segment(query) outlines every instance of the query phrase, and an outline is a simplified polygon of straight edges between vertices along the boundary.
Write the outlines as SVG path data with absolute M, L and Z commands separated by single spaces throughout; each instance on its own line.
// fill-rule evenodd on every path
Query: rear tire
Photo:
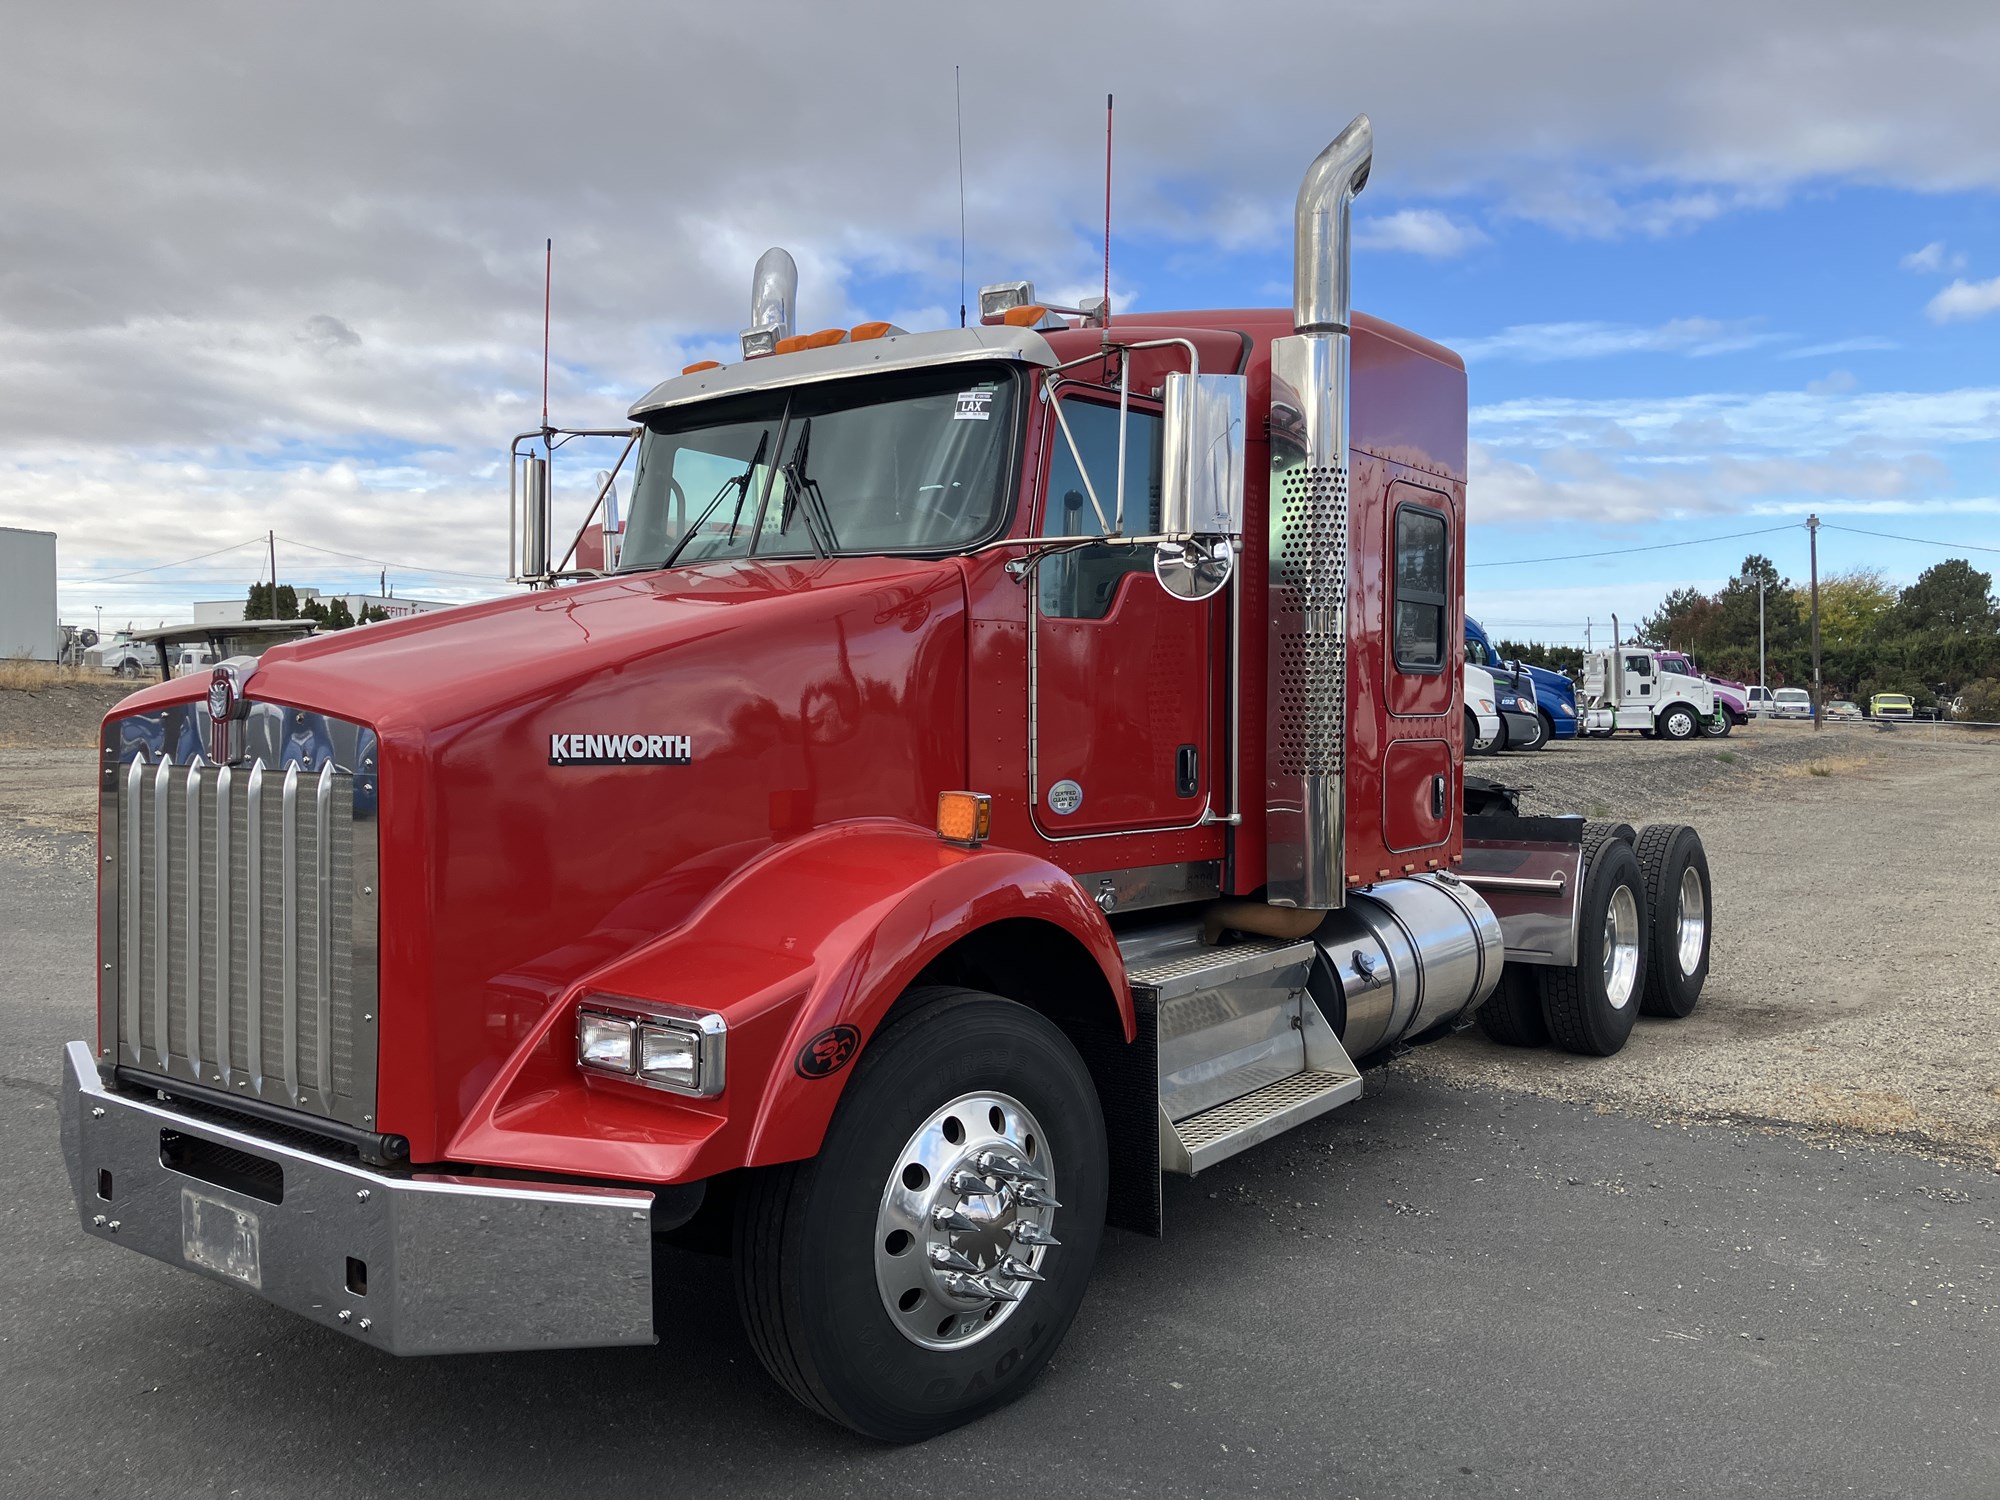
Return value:
M 1646 970 L 1648 927 L 1643 877 L 1632 845 L 1620 837 L 1604 836 L 1586 857 L 1580 897 L 1576 967 L 1545 967 L 1539 972 L 1543 1013 L 1552 1041 L 1564 1050 L 1584 1055 L 1611 1056 L 1623 1048 L 1635 1021 Z
M 1656 724 L 1658 737 L 1672 741 L 1683 742 L 1694 738 L 1699 731 L 1700 723 L 1691 707 L 1685 704 L 1672 704 L 1660 714 Z
M 748 1339 L 772 1377 L 803 1404 L 863 1435 L 891 1443 L 920 1441 L 967 1422 L 1023 1393 L 1059 1345 L 1082 1300 L 1102 1232 L 1109 1179 L 1105 1129 L 1093 1080 L 1073 1046 L 1051 1022 L 1022 1005 L 972 990 L 916 991 L 921 1003 L 874 1036 L 857 1064 L 816 1158 L 749 1173 L 738 1203 L 735 1282 Z M 987 1194 L 951 1187 L 975 1165 L 952 1154 L 977 1149 L 989 1105 L 994 1118 L 1040 1126 L 1014 1153 L 1045 1168 L 1061 1205 L 1039 1215 L 1061 1240 L 1060 1247 L 1028 1249 L 1009 1226 L 1032 1213 L 1002 1185 Z M 992 1273 L 1019 1297 L 962 1305 L 939 1287 L 947 1273 L 925 1257 L 933 1240 L 991 1270 L 1003 1251 L 1029 1261 L 1039 1278 Z M 916 1233 L 883 1230 L 883 1216 L 907 1187 L 920 1199 Z M 927 1194 L 976 1225 L 931 1232 Z M 966 1100 L 980 1106 L 971 1134 L 951 1111 Z M 897 1312 L 885 1277 L 908 1280 Z M 941 1316 L 934 1329 L 920 1311 L 929 1307 Z
M 1542 1047 L 1548 1045 L 1549 1035 L 1543 1016 L 1541 998 L 1535 976 L 1522 966 L 1510 965 L 1503 968 L 1498 987 L 1474 1015 L 1479 1027 L 1489 1039 L 1501 1045 L 1520 1048 Z
M 1683 825 L 1651 825 L 1641 832 L 1635 849 L 1644 881 L 1650 932 L 1650 946 L 1641 1009 L 1643 1014 L 1682 1019 L 1695 1009 L 1707 976 L 1712 935 L 1712 892 L 1705 852 L 1696 829 Z

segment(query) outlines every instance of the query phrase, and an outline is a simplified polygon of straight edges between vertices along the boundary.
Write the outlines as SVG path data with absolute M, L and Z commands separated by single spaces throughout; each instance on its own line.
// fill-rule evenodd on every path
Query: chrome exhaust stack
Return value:
M 1351 202 L 1367 182 L 1372 159 L 1372 125 L 1359 114 L 1311 164 L 1302 182 L 1295 211 L 1294 335 L 1272 342 L 1267 725 L 1267 899 L 1274 904 L 1327 911 L 1344 905 L 1343 848 L 1348 500 Z

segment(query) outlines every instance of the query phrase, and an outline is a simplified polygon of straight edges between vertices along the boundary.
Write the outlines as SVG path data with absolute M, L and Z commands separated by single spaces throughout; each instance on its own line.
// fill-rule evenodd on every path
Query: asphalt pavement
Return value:
M 0 855 L 0 1267 L 0 1494 L 28 1496 L 760 1495 L 1297 1496 L 2000 1496 L 2000 1177 L 1856 1144 L 1839 1150 L 1725 1125 L 1671 1126 L 1524 1095 L 1454 1089 L 1384 1073 L 1371 1096 L 1191 1181 L 1169 1180 L 1165 1239 L 1110 1234 L 1082 1315 L 1042 1381 L 1006 1411 L 917 1449 L 875 1446 L 811 1418 L 768 1384 L 738 1327 L 725 1263 L 678 1252 L 661 1263 L 657 1348 L 397 1361 L 215 1284 L 82 1236 L 59 1155 L 56 1103 L 60 1043 L 91 1032 L 92 905 L 87 844 L 75 839 L 52 859 Z

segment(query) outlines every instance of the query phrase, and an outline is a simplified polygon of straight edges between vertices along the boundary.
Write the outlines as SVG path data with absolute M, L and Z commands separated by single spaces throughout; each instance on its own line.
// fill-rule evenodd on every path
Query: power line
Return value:
M 260 545 L 260 539 L 253 538 L 245 541 L 177 561 L 158 564 L 112 575 L 88 578 L 67 578 L 60 581 L 69 584 L 92 584 L 110 582 L 163 570 L 180 567 L 252 545 Z
M 1710 537 L 1578 554 L 1488 562 L 1467 562 L 1467 568 L 1536 565 L 1561 561 L 1581 560 L 1695 546 L 1772 534 L 1797 529 L 1794 524 Z
M 1945 550 L 1968 550 L 1995 553 L 2000 553 L 2000 547 L 1996 547 L 1960 542 L 1943 542 L 1930 539 L 1916 538 L 1843 526 L 1822 522 L 1821 529 L 1839 531 L 1884 539 L 1889 539 L 1935 547 Z
M 290 545 L 341 558 L 367 562 L 378 566 L 426 576 L 442 576 L 466 578 L 487 582 L 499 583 L 508 581 L 496 575 L 484 575 L 412 564 L 330 549 L 287 537 L 279 539 Z

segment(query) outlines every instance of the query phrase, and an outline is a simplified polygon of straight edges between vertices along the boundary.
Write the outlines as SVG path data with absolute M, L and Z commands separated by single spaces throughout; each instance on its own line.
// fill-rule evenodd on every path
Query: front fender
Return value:
M 1117 1006 L 1123 1036 L 1134 1035 L 1133 1007 L 1116 944 L 1102 914 L 1069 875 L 1041 858 L 1000 847 L 966 849 L 941 842 L 935 833 L 898 820 L 862 820 L 827 827 L 780 845 L 732 876 L 679 928 L 578 980 L 507 1063 L 446 1149 L 453 1161 L 646 1182 L 693 1180 L 739 1167 L 801 1159 L 816 1152 L 848 1075 L 848 1065 L 897 999 L 929 962 L 961 937 L 997 921 L 1025 918 L 1047 922 L 1074 937 L 1099 964 Z M 574 1062 L 574 1015 L 581 997 L 591 992 L 713 1010 L 728 1022 L 726 1088 L 716 1099 L 693 1099 L 580 1073 Z M 803 1050 L 835 1026 L 853 1027 L 859 1039 L 831 1073 L 805 1072 L 796 1065 Z

